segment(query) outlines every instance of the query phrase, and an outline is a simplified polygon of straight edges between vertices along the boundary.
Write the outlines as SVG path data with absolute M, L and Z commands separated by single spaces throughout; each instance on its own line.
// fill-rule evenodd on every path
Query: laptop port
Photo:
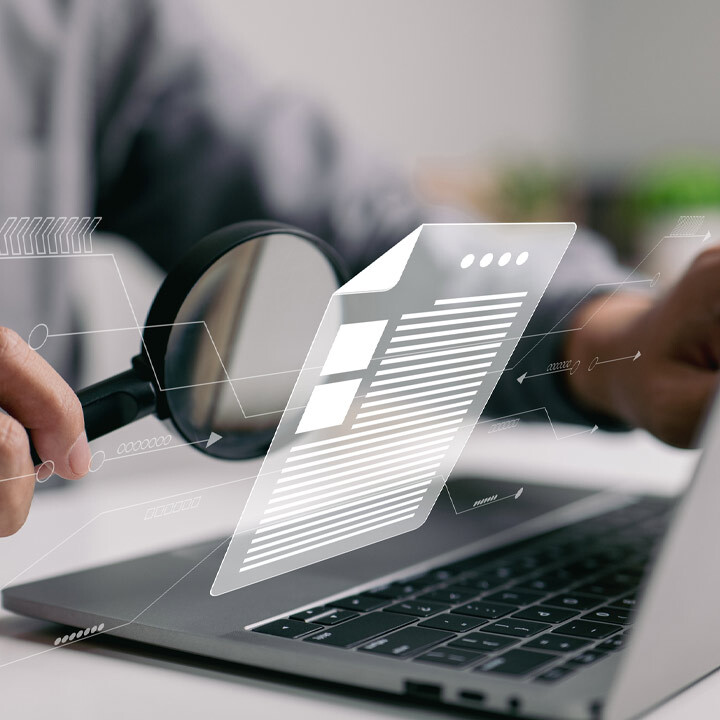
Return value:
M 486 698 L 485 694 L 480 692 L 463 690 L 464 691 L 460 691 L 459 696 L 461 699 L 469 701 L 473 703 L 481 703 L 485 702 Z
M 429 683 L 422 683 L 410 681 L 405 681 L 405 693 L 409 696 L 415 699 L 440 701 L 442 697 L 442 688 L 441 686 Z

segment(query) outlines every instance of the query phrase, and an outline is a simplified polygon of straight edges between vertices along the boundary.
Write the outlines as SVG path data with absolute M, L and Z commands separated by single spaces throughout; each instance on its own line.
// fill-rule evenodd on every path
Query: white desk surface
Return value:
M 434 712 L 314 690 L 310 685 L 290 687 L 256 673 L 250 676 L 208 667 L 204 661 L 157 653 L 141 646 L 116 648 L 86 641 L 65 648 L 52 646 L 58 627 L 0 612 L 0 699 L 3 717 L 105 718 L 150 717 L 196 718 L 201 710 L 209 717 L 232 713 L 242 717 L 335 719 L 341 714 L 346 720 L 399 717 L 442 717 Z M 218 534 L 218 523 L 232 526 L 251 480 L 237 481 L 239 477 L 251 477 L 258 463 L 228 464 L 208 460 L 190 448 L 183 448 L 106 464 L 100 472 L 67 488 L 38 493 L 27 526 L 16 536 L 0 541 L 0 585 L 36 578 L 175 545 Z M 535 477 L 576 484 L 606 486 L 616 483 L 641 490 L 676 491 L 693 466 L 694 455 L 662 447 L 641 434 L 611 437 L 598 433 L 556 441 L 547 423 L 484 436 L 469 444 L 457 470 L 482 467 L 497 475 L 526 479 L 531 472 Z M 717 672 L 651 714 L 652 720 L 717 717 L 720 706 L 720 676 Z M 203 497 L 198 509 L 147 521 L 143 514 L 153 501 L 189 490 Z M 125 437 L 147 437 L 164 429 L 152 418 L 123 431 Z M 100 441 L 110 451 L 117 444 L 119 435 Z M 559 436 L 573 429 L 559 428 Z

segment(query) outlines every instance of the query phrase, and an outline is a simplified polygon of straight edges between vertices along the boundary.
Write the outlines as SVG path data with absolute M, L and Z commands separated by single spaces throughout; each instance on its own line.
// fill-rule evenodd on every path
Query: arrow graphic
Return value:
M 212 431 L 206 443 L 206 449 L 217 442 L 222 439 L 222 436 Z
M 92 455 L 89 468 L 90 473 L 97 472 L 105 463 L 123 459 L 175 449 L 182 447 L 186 447 L 205 443 L 206 448 L 221 440 L 224 437 L 212 431 L 208 438 L 186 443 L 171 445 L 118 455 L 107 457 L 104 450 L 99 450 Z
M 10 253 L 10 243 L 8 239 L 8 234 L 18 219 L 15 217 L 8 217 L 0 230 L 0 233 L 2 233 L 2 238 L 4 242 L 0 248 L 0 255 L 6 255 Z
M 491 496 L 493 498 L 487 501 L 476 504 L 463 510 L 458 510 L 451 495 L 447 480 L 444 486 L 456 516 L 463 513 L 484 508 L 502 501 L 514 498 L 517 499 L 522 495 L 524 488 L 522 487 L 514 493 L 508 495 L 503 497 Z
M 568 372 L 572 374 L 576 371 L 580 364 L 580 361 L 577 361 L 570 366 L 535 374 L 529 374 L 526 372 L 519 376 L 516 380 L 521 385 L 526 379 L 530 379 L 552 374 Z
M 622 357 L 612 359 L 600 361 L 598 357 L 594 358 L 590 363 L 588 367 L 588 371 L 592 371 L 597 365 L 612 363 L 626 360 L 630 360 L 634 362 L 641 357 L 641 352 L 638 350 L 634 355 L 630 355 Z
M 542 406 L 536 408 L 490 419 L 477 422 L 477 426 L 492 423 L 496 423 L 507 419 L 514 418 L 534 412 L 544 412 L 554 436 L 558 441 L 585 434 L 592 434 L 599 429 L 596 424 L 592 427 L 565 435 L 558 435 L 557 431 L 546 407 Z

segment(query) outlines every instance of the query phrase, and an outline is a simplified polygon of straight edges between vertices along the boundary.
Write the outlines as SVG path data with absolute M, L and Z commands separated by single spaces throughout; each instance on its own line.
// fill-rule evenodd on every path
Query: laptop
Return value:
M 494 383 L 493 361 L 505 366 L 512 348 L 506 333 L 519 336 L 574 231 L 574 224 L 505 225 L 422 226 L 382 258 L 333 294 L 344 299 L 342 328 L 316 335 L 324 341 L 308 355 L 311 382 L 295 384 L 312 394 L 291 400 L 275 436 L 298 437 L 311 462 L 290 466 L 297 444 L 285 441 L 276 457 L 284 489 L 256 483 L 246 506 L 260 522 L 256 534 L 235 535 L 4 589 L 2 602 L 8 610 L 69 626 L 54 642 L 63 646 L 107 634 L 240 665 L 282 672 L 346 689 L 368 690 L 482 713 L 568 720 L 632 718 L 720 666 L 720 642 L 714 638 L 714 601 L 720 586 L 720 573 L 698 559 L 718 542 L 715 518 L 720 492 L 714 471 L 720 458 L 720 405 L 717 401 L 706 431 L 706 453 L 681 501 L 535 485 L 518 494 L 518 485 L 481 477 L 451 478 L 452 492 L 439 492 Z M 410 377 L 434 377 L 412 386 L 394 378 L 395 364 L 411 351 L 457 353 L 444 347 L 504 340 L 469 371 L 461 402 L 387 417 L 386 396 L 412 389 L 436 399 L 450 387 L 446 369 Z M 344 495 L 364 460 L 334 460 L 364 454 L 338 442 L 374 443 L 390 421 L 412 416 L 396 425 L 404 439 L 395 443 L 351 496 Z M 514 310 L 499 325 L 437 331 L 438 317 L 490 308 L 481 303 L 512 300 Z M 482 281 L 484 296 L 457 294 L 462 287 L 475 288 L 488 263 L 448 251 L 448 241 L 496 251 L 498 271 Z M 331 361 L 343 327 L 362 331 L 369 347 L 361 359 L 357 344 Z M 362 415 L 349 408 L 363 379 L 374 389 Z M 352 386 L 352 393 L 336 397 L 340 416 L 326 419 L 327 392 Z M 443 276 L 456 295 L 438 295 L 436 256 L 448 260 Z M 440 341 L 436 336 L 489 330 L 492 335 Z M 382 528 L 380 541 L 368 545 L 359 541 L 369 528 Z M 512 263 L 508 247 L 529 248 L 541 241 L 544 253 L 519 252 Z M 372 298 L 393 296 L 393 318 Z M 330 436 L 307 443 L 308 434 L 328 428 Z M 323 412 L 309 421 L 316 392 Z M 388 464 L 402 471 L 385 487 Z M 311 521 L 302 509 L 321 498 Z M 438 431 L 418 444 L 418 429 Z M 313 562 L 294 562 L 310 548 Z M 327 512 L 343 509 L 326 528 Z M 337 436 L 351 421 L 354 434 Z M 446 438 L 457 431 L 460 442 L 452 445 Z M 481 511 L 456 513 L 480 503 Z M 353 544 L 340 546 L 339 534 Z
M 704 432 L 704 454 L 684 495 L 678 500 L 537 485 L 513 503 L 500 503 L 492 512 L 456 514 L 444 492 L 424 525 L 416 530 L 214 598 L 208 593 L 227 546 L 226 538 L 7 588 L 3 593 L 3 605 L 13 612 L 70 626 L 55 643 L 75 642 L 95 632 L 232 663 L 294 675 L 343 689 L 367 690 L 481 713 L 566 720 L 635 718 L 720 666 L 720 644 L 715 600 L 720 590 L 720 571 L 702 558 L 719 543 L 716 514 L 720 499 L 716 470 L 720 461 L 720 402 L 716 400 Z M 501 495 L 503 482 L 487 480 L 482 485 Z M 452 480 L 459 488 L 478 479 Z

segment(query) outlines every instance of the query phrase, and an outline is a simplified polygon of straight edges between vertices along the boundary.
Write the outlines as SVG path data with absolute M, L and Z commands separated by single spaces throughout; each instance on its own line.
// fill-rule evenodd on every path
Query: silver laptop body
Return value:
M 712 441 L 720 432 L 720 403 L 716 400 L 704 434 L 705 450 L 687 490 L 672 508 L 669 525 L 645 579 L 635 623 L 624 648 L 552 685 L 465 670 L 459 670 L 262 634 L 251 629 L 276 619 L 387 583 L 414 576 L 479 553 L 495 552 L 517 542 L 636 503 L 639 498 L 613 493 L 599 493 L 545 486 L 528 487 L 520 501 L 500 504 L 492 512 L 455 514 L 443 493 L 423 528 L 219 597 L 211 597 L 209 590 L 227 544 L 223 539 L 7 588 L 3 593 L 4 607 L 17 613 L 70 626 L 74 630 L 103 625 L 103 633 L 238 664 L 355 688 L 518 717 L 582 720 L 601 717 L 613 720 L 638 716 L 720 666 L 720 623 L 714 605 L 720 591 L 720 568 L 704 560 L 720 543 L 716 513 L 720 503 L 720 443 Z M 502 482 L 485 482 L 483 486 L 502 491 Z

